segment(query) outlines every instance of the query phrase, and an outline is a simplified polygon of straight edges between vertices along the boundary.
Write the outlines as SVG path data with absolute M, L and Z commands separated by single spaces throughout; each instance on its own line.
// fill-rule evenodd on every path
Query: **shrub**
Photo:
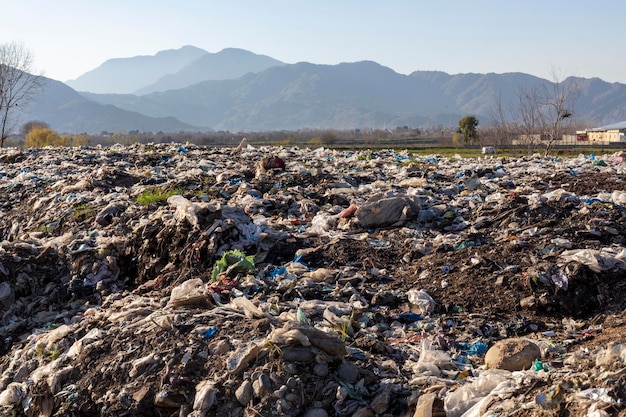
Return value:
M 53 130 L 47 127 L 35 126 L 29 132 L 26 136 L 24 146 L 28 148 L 40 148 L 48 146 L 58 147 L 69 145 L 69 137 L 66 136 L 62 137 Z
M 315 138 L 311 138 L 308 142 L 308 146 L 312 148 L 318 148 L 323 146 L 322 138 L 320 137 L 313 137 Z
M 85 134 L 80 134 L 73 136 L 71 139 L 71 143 L 73 147 L 87 146 L 91 145 L 91 138 L 89 135 Z

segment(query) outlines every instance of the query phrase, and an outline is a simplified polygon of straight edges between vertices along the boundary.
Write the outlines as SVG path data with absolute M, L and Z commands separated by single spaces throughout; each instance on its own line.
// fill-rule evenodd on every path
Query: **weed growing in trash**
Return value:
M 283 357 L 283 354 L 282 350 L 279 345 L 269 340 L 265 340 L 264 346 L 269 349 L 269 354 L 273 356 Z
M 74 207 L 73 215 L 75 218 L 79 218 L 86 215 L 92 214 L 96 212 L 97 208 L 90 204 L 78 204 L 78 205 Z
M 52 361 L 56 360 L 60 356 L 62 352 L 55 343 L 47 347 L 44 343 L 39 343 L 36 347 L 36 352 L 39 357 L 43 358 L 48 361 Z
M 350 332 L 350 328 L 354 322 L 354 310 L 352 310 L 348 319 L 348 320 L 342 322 L 340 331 L 341 333 L 341 340 L 345 342 L 348 337 Z
M 160 188 L 150 189 L 144 191 L 137 197 L 136 202 L 141 205 L 148 205 L 152 203 L 159 203 L 167 201 L 168 198 L 175 195 L 183 194 L 185 190 L 181 188 L 176 188 L 170 191 L 166 191 Z
M 48 360 L 53 361 L 60 357 L 61 351 L 56 345 L 53 345 L 47 349 L 46 350 L 47 355 L 46 356 Z

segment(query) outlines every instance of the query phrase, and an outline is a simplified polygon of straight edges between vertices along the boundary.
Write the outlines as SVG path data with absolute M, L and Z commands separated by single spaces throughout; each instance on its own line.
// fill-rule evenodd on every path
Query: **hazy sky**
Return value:
M 563 76 L 599 77 L 606 81 L 626 83 L 625 25 L 626 5 L 625 1 L 537 0 L 514 1 L 504 0 L 443 1 L 427 0 L 177 0 L 0 0 L 0 42 L 21 41 L 34 55 L 36 68 L 46 76 L 61 81 L 75 78 L 112 58 L 152 55 L 162 50 L 192 45 L 214 53 L 228 47 L 242 48 L 289 63 L 304 61 L 320 64 L 373 60 L 403 74 L 418 70 L 438 70 L 450 73 L 523 72 L 550 79 L 554 71 Z

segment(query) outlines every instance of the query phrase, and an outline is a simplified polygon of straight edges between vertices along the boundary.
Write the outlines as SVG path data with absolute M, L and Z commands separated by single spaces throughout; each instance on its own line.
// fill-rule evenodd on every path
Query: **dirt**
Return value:
M 368 409 L 385 386 L 380 380 L 395 381 L 382 415 L 412 415 L 419 390 L 409 382 L 412 376 L 407 369 L 421 341 L 429 338 L 448 350 L 458 351 L 458 344 L 481 340 L 490 344 L 501 339 L 522 336 L 537 340 L 551 337 L 571 351 L 580 348 L 595 351 L 623 339 L 626 325 L 624 271 L 617 268 L 596 272 L 576 262 L 567 266 L 567 289 L 541 279 L 558 271 L 562 249 L 554 238 L 566 239 L 573 247 L 594 249 L 626 243 L 626 209 L 621 205 L 591 199 L 600 192 L 626 191 L 626 175 L 601 171 L 557 172 L 547 177 L 513 181 L 500 187 L 504 199 L 476 204 L 472 192 L 456 196 L 465 202 L 444 201 L 451 216 L 442 215 L 427 225 L 410 223 L 364 230 L 348 218 L 339 220 L 338 228 L 349 226 L 341 237 L 308 233 L 307 228 L 316 212 L 309 207 L 349 207 L 352 197 L 325 193 L 340 179 L 355 187 L 378 180 L 388 180 L 380 163 L 369 172 L 337 177 L 323 170 L 311 175 L 261 180 L 254 174 L 254 160 L 238 176 L 265 195 L 263 204 L 243 208 L 235 214 L 262 212 L 284 232 L 250 274 L 264 278 L 254 280 L 241 273 L 232 281 L 211 282 L 211 270 L 222 249 L 236 247 L 242 236 L 220 211 L 199 211 L 199 226 L 150 216 L 167 206 L 162 202 L 143 207 L 130 204 L 99 219 L 102 206 L 73 215 L 56 216 L 54 228 L 49 228 L 51 212 L 31 210 L 46 184 L 25 182 L 1 197 L 4 219 L 0 262 L 14 293 L 13 307 L 4 306 L 4 329 L 0 343 L 3 390 L 13 381 L 22 381 L 39 367 L 52 363 L 66 371 L 55 388 L 42 379 L 30 388 L 31 410 L 40 410 L 51 400 L 55 415 L 127 415 L 160 416 L 188 415 L 192 410 L 198 384 L 205 380 L 216 381 L 219 387 L 209 415 L 303 415 L 309 408 L 323 408 L 332 416 L 353 415 L 359 409 Z M 240 375 L 227 371 L 225 358 L 247 342 L 264 340 L 281 325 L 278 313 L 287 313 L 305 299 L 349 303 L 357 299 L 368 303 L 368 309 L 351 317 L 352 324 L 363 320 L 363 329 L 338 334 L 348 350 L 347 358 L 329 357 L 315 361 L 285 361 L 280 347 L 268 343 Z M 89 190 L 104 195 L 146 185 L 163 184 L 165 189 L 184 188 L 190 200 L 202 193 L 212 200 L 239 193 L 237 184 L 218 186 L 215 174 L 166 182 L 113 168 L 92 174 Z M 424 289 L 436 302 L 430 326 L 441 326 L 441 333 L 429 333 L 429 328 L 407 328 L 405 335 L 372 334 L 372 328 L 388 329 L 413 310 L 405 295 L 412 289 Z M 283 285 L 269 278 L 272 270 L 293 261 L 298 256 L 310 271 L 325 268 L 337 274 L 336 282 L 311 286 Z M 97 226 L 120 240 L 82 252 L 73 247 L 38 246 L 35 238 L 23 239 L 29 231 L 40 239 L 55 238 L 80 229 L 84 239 Z M 213 294 L 181 308 L 167 309 L 172 288 L 192 278 L 202 278 Z M 254 319 L 234 310 L 214 308 L 219 300 L 224 304 L 239 294 L 257 303 L 276 304 L 277 315 Z M 414 165 L 414 176 L 426 179 L 425 193 L 437 194 L 443 186 L 464 181 L 426 164 Z M 255 381 L 265 375 L 270 379 L 271 390 L 242 407 L 234 393 L 246 381 Z M 107 153 L 107 163 L 126 162 L 137 166 L 167 164 L 161 156 L 119 152 Z M 89 272 L 94 273 L 104 264 L 120 278 L 95 288 L 81 284 Z M 51 347 L 36 345 L 37 335 L 70 324 L 72 333 Z M 543 193 L 563 188 L 565 196 L 535 205 L 528 190 Z M 354 366 L 364 392 L 338 377 L 346 363 Z M 467 223 L 462 241 L 440 240 L 463 221 Z M 549 385 L 537 383 L 523 389 L 526 400 L 546 390 Z M 152 363 L 137 371 L 134 362 L 156 354 Z M 78 342 L 85 345 L 75 359 L 64 356 Z M 613 395 L 625 395 L 623 377 L 613 386 Z M 328 375 L 314 373 L 316 361 L 328 364 Z M 349 401 L 336 401 L 342 387 L 350 393 Z M 553 412 L 565 416 L 578 414 L 562 406 Z M 609 415 L 624 415 L 623 408 L 605 409 Z M 10 408 L 14 415 L 31 415 L 17 406 Z M 95 329 L 102 333 L 84 342 L 83 338 Z M 214 329 L 214 336 L 196 332 L 200 329 Z M 556 365 L 561 359 L 556 355 L 545 360 Z M 243 249 L 263 252 L 253 243 Z M 297 206 L 300 216 L 285 215 Z M 285 394 L 294 394 L 292 402 L 283 402 Z M 30 359 L 23 363 L 16 359 L 21 353 Z M 477 177 L 489 176 L 494 171 L 484 170 Z

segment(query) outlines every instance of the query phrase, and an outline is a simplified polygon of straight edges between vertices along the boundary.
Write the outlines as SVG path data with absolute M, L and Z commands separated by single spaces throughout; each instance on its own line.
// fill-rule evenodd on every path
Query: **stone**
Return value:
M 499 341 L 488 350 L 485 356 L 485 365 L 489 368 L 493 368 L 514 371 L 524 370 L 532 367 L 533 362 L 541 357 L 541 352 L 538 346 L 530 340 L 521 338 L 514 338 Z
M 252 383 L 246 379 L 242 383 L 235 392 L 235 396 L 237 400 L 241 405 L 245 406 L 251 402 L 253 389 L 252 388 Z
M 290 402 L 293 403 L 297 402 L 300 398 L 300 397 L 298 394 L 294 393 L 288 393 L 285 395 L 285 399 Z
M 351 384 L 356 383 L 358 379 L 358 375 L 359 371 L 357 367 L 352 364 L 344 362 L 338 367 L 337 374 L 338 378 L 342 380 Z
M 325 363 L 319 363 L 314 366 L 313 371 L 315 375 L 321 377 L 325 377 L 328 375 L 329 371 L 328 365 Z
M 290 347 L 282 349 L 283 359 L 288 362 L 311 362 L 314 358 L 313 353 L 309 347 Z
M 271 380 L 267 374 L 261 374 L 258 378 L 253 381 L 252 386 L 254 394 L 257 398 L 262 398 L 266 396 L 270 392 L 271 388 Z
M 370 404 L 370 409 L 376 413 L 374 414 L 382 414 L 388 409 L 389 405 L 391 390 L 391 385 L 386 384 L 380 391 L 372 400 Z
M 298 372 L 298 368 L 295 363 L 291 362 L 287 362 L 286 364 L 285 362 L 284 368 L 285 372 L 290 375 L 296 375 Z
M 305 417 L 328 417 L 328 414 L 324 409 L 320 408 L 313 408 L 309 410 L 302 416 Z

